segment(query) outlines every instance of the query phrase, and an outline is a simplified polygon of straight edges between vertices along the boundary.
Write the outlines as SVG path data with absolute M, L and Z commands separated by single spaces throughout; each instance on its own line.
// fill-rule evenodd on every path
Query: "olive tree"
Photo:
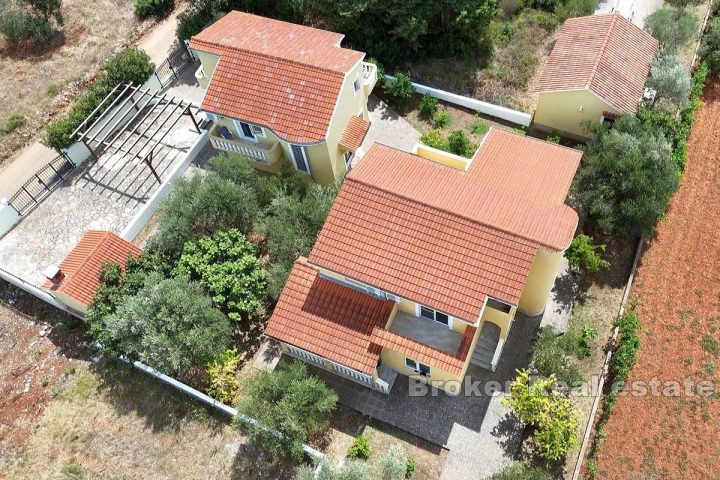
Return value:
M 683 10 L 679 10 L 670 8 L 661 8 L 649 15 L 645 20 L 643 28 L 659 41 L 661 48 L 665 51 L 673 52 L 688 43 L 698 31 L 698 22 L 695 16 Z
M 707 64 L 709 69 L 714 72 L 720 70 L 720 16 L 717 16 L 710 21 L 708 32 L 704 38 L 702 47 L 700 52 L 701 56 Z
M 692 78 L 688 69 L 677 56 L 669 54 L 661 53 L 653 60 L 646 86 L 655 90 L 654 104 L 661 99 L 665 99 L 677 106 L 682 106 L 687 103 L 693 84 Z

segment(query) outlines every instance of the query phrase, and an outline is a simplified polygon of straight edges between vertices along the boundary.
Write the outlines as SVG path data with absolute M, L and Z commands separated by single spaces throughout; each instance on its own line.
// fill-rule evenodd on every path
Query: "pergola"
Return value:
M 83 143 L 90 153 L 93 160 L 97 160 L 102 153 L 118 154 L 139 159 L 146 164 L 159 184 L 163 182 L 153 166 L 153 156 L 156 149 L 184 116 L 189 116 L 196 130 L 200 134 L 200 128 L 191 108 L 190 102 L 130 83 L 117 85 L 88 116 L 71 135 L 72 139 Z M 152 122 L 145 121 L 154 118 Z

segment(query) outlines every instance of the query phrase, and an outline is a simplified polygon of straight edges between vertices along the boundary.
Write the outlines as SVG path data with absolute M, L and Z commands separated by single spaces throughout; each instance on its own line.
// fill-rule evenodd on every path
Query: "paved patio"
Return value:
M 380 143 L 403 150 L 410 151 L 420 137 L 420 132 L 376 96 L 371 95 L 368 100 L 369 120 L 371 124 L 369 131 L 359 149 L 357 150 L 353 164 L 358 162 L 374 142 Z

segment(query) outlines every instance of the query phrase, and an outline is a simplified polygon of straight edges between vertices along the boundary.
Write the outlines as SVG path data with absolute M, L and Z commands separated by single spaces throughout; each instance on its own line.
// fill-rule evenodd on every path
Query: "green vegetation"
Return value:
M 492 475 L 489 480 L 552 480 L 552 476 L 540 467 L 533 467 L 521 462 L 515 462 L 505 468 L 502 472 Z
M 403 448 L 399 445 L 392 445 L 380 459 L 379 463 L 374 469 L 366 462 L 362 460 L 351 458 L 338 466 L 332 465 L 328 459 L 321 460 L 317 465 L 304 465 L 296 469 L 294 480 L 369 480 L 373 479 L 384 480 L 402 480 L 411 478 L 416 466 L 414 460 L 410 459 Z
M 540 456 L 549 460 L 557 460 L 565 457 L 568 451 L 578 444 L 577 432 L 579 425 L 579 411 L 573 409 L 569 399 L 560 394 L 555 388 L 556 381 L 554 376 L 544 379 L 537 379 L 531 383 L 527 370 L 521 370 L 510 388 L 510 396 L 502 400 L 503 404 L 513 409 L 521 422 L 534 427 L 533 437 L 538 446 Z
M 189 242 L 185 244 L 182 254 L 174 271 L 176 276 L 185 276 L 200 283 L 210 295 L 216 308 L 221 310 L 233 321 L 238 321 L 245 317 L 254 315 L 263 307 L 266 288 L 266 276 L 254 245 L 237 229 L 217 232 L 213 237 L 205 237 L 196 242 Z
M 669 5 L 678 9 L 684 9 L 690 6 L 696 6 L 705 2 L 702 0 L 666 0 L 665 3 Z
M 446 111 L 442 110 L 437 110 L 432 116 L 433 124 L 435 128 L 444 128 L 450 125 L 452 121 L 452 118 L 450 113 Z
M 231 403 L 234 399 L 240 386 L 240 382 L 237 375 L 237 371 L 240 364 L 241 359 L 236 349 L 227 349 L 220 355 L 208 363 L 206 376 L 209 384 L 207 391 L 210 396 L 226 404 Z
M 363 435 L 358 435 L 354 440 L 352 444 L 349 448 L 347 453 L 347 457 L 357 459 L 362 459 L 364 460 L 370 458 L 371 451 L 369 443 Z
M 151 273 L 146 278 L 143 286 L 136 295 L 123 298 L 114 313 L 91 325 L 92 332 L 105 350 L 117 356 L 125 354 L 128 358 L 141 361 L 168 374 L 176 374 L 189 368 L 202 366 L 222 353 L 230 341 L 231 329 L 229 321 L 219 310 L 215 309 L 200 285 L 181 277 L 165 280 L 160 273 Z
M 559 337 L 551 326 L 547 326 L 540 329 L 532 348 L 532 364 L 539 374 L 548 377 L 553 376 L 559 380 L 563 385 L 571 386 L 573 384 L 582 380 L 582 376 L 578 368 L 571 358 L 573 341 L 564 335 Z
M 475 135 L 481 137 L 485 135 L 489 130 L 489 126 L 484 120 L 478 119 L 472 123 L 471 128 L 471 132 Z
M 716 357 L 720 355 L 720 343 L 713 336 L 709 334 L 704 334 L 702 341 L 702 347 L 704 351 L 711 354 Z
M 707 32 L 703 40 L 702 46 L 700 51 L 700 55 L 703 59 L 710 71 L 715 72 L 720 70 L 720 16 L 716 16 L 710 20 Z
M 649 128 L 635 117 L 624 116 L 614 122 L 613 129 L 598 125 L 591 127 L 595 136 L 588 141 L 583 159 L 583 167 L 579 170 L 575 180 L 575 192 L 588 211 L 589 215 L 603 231 L 627 239 L 652 232 L 658 219 L 664 214 L 670 197 L 678 187 L 679 171 L 672 158 L 672 147 L 662 132 Z
M 661 8 L 649 15 L 644 22 L 644 29 L 649 32 L 652 36 L 658 40 L 663 51 L 674 52 L 688 43 L 695 35 L 698 30 L 698 22 L 695 16 L 683 10 L 679 10 L 671 8 Z
M 601 253 L 605 251 L 607 245 L 601 244 L 597 245 L 593 243 L 592 237 L 584 234 L 579 234 L 573 240 L 569 248 L 566 250 L 565 255 L 568 260 L 571 267 L 578 269 L 586 276 L 596 273 L 600 270 L 611 266 L 606 260 L 602 259 Z
M 5 122 L 5 124 L 0 130 L 0 134 L 8 134 L 20 128 L 21 128 L 27 124 L 27 118 L 23 114 L 15 113 L 10 116 Z
M 43 44 L 49 42 L 54 37 L 55 32 L 50 23 L 42 18 L 27 11 L 10 9 L 0 12 L 0 32 L 7 42 L 11 44 L 17 44 L 24 41 L 29 41 L 36 44 Z
M 383 90 L 393 103 L 397 107 L 401 110 L 405 108 L 415 92 L 415 90 L 408 74 L 402 73 L 397 73 L 394 79 L 385 81 L 383 85 Z
M 419 105 L 419 116 L 427 120 L 432 119 L 438 110 L 438 101 L 435 97 L 425 94 L 422 98 Z
M 141 50 L 129 47 L 108 60 L 103 66 L 100 73 L 95 80 L 88 85 L 85 92 L 74 102 L 69 112 L 50 123 L 47 127 L 45 137 L 43 141 L 46 145 L 57 150 L 69 147 L 73 142 L 70 135 L 101 102 L 112 90 L 119 83 L 133 82 L 138 85 L 144 84 L 153 73 L 155 68 L 148 55 Z
M 456 130 L 450 133 L 446 139 L 441 130 L 436 129 L 421 136 L 420 141 L 427 146 L 455 154 L 463 157 L 470 158 L 474 155 L 477 146 L 472 143 L 463 130 Z
M 174 6 L 174 0 L 135 0 L 135 13 L 139 18 L 144 18 L 151 16 L 161 17 L 168 13 Z
M 379 478 L 390 480 L 402 480 L 410 476 L 415 469 L 415 465 L 413 461 L 407 457 L 405 450 L 400 445 L 392 445 L 382 457 L 379 468 Z
M 646 86 L 656 91 L 653 101 L 653 106 L 659 100 L 664 99 L 668 101 L 675 107 L 682 106 L 687 103 L 689 94 L 692 88 L 692 79 L 690 73 L 678 56 L 662 53 L 656 56 L 651 66 L 650 73 Z
M 248 396 L 240 401 L 238 408 L 239 416 L 235 418 L 237 426 L 259 447 L 268 453 L 298 461 L 302 459 L 303 454 L 302 445 L 311 436 L 317 434 L 327 427 L 331 413 L 335 408 L 338 398 L 334 391 L 325 385 L 323 381 L 309 374 L 306 364 L 295 361 L 271 372 L 263 370 L 248 380 L 246 386 Z M 260 424 L 244 421 L 243 415 L 257 420 Z M 267 429 L 271 429 L 282 434 L 282 439 Z

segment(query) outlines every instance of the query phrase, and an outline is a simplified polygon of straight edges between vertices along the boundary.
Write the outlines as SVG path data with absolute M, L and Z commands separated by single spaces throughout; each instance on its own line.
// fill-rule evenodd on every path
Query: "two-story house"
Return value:
M 578 214 L 564 203 L 582 152 L 492 127 L 471 160 L 419 145 L 410 153 L 375 143 L 347 177 L 309 257 L 297 260 L 264 333 L 280 341 L 285 352 L 374 389 L 388 393 L 397 374 L 420 375 L 436 382 L 461 381 L 471 363 L 493 370 L 497 366 L 518 309 L 532 316 L 543 312 L 561 264 L 564 250 L 570 245 L 578 222 Z
M 189 47 L 202 63 L 195 76 L 205 92 L 201 108 L 215 122 L 210 131 L 210 141 L 214 148 L 248 159 L 259 170 L 277 174 L 284 162 L 288 162 L 300 172 L 309 176 L 317 183 L 330 184 L 345 174 L 354 153 L 369 129 L 367 100 L 377 80 L 376 67 L 363 61 L 364 53 L 340 47 L 344 35 L 235 11 L 228 14 L 191 39 Z

